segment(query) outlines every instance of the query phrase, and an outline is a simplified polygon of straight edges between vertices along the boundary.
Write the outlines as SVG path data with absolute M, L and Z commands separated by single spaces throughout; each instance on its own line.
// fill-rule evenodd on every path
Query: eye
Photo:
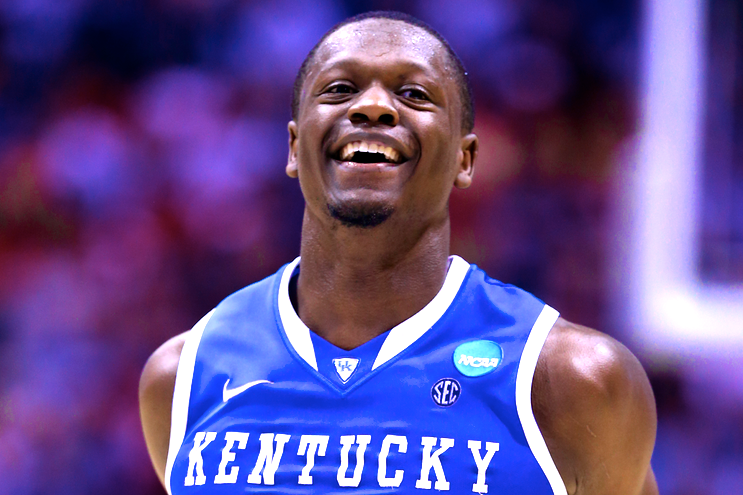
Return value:
M 418 101 L 430 101 L 430 99 L 426 93 L 426 92 L 418 88 L 405 88 L 399 92 L 399 95 L 405 98 Z
M 333 94 L 338 95 L 351 94 L 356 92 L 356 89 L 352 86 L 348 84 L 344 83 L 338 83 L 331 86 L 324 91 L 325 94 Z

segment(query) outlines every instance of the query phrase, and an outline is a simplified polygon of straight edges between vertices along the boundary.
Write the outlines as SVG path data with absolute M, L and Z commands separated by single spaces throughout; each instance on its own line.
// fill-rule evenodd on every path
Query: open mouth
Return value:
M 379 143 L 363 141 L 356 141 L 347 144 L 342 148 L 338 154 L 338 158 L 342 161 L 346 162 L 361 163 L 365 164 L 384 163 L 396 165 L 405 161 L 401 153 L 390 147 Z

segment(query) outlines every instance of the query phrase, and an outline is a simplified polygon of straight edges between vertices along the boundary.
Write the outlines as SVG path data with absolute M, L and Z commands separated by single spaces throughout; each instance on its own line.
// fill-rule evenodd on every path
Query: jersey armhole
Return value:
M 171 411 L 171 424 L 168 450 L 164 480 L 168 495 L 172 495 L 170 477 L 177 454 L 184 440 L 186 432 L 191 388 L 197 351 L 205 327 L 215 310 L 212 310 L 195 325 L 188 334 L 184 343 L 178 363 Z
M 559 316 L 558 312 L 546 304 L 533 326 L 524 348 L 517 373 L 516 384 L 516 403 L 518 415 L 528 444 L 534 456 L 545 475 L 552 489 L 554 495 L 567 495 L 567 490 L 548 449 L 533 413 L 532 404 L 532 384 L 538 358 L 548 335 Z

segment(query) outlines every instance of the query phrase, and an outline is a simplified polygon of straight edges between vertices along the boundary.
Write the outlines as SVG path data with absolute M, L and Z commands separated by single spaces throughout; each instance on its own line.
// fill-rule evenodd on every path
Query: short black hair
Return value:
M 328 37 L 341 28 L 347 25 L 369 19 L 382 19 L 397 20 L 422 29 L 439 41 L 445 49 L 449 57 L 449 61 L 457 80 L 462 108 L 462 130 L 468 133 L 474 128 L 474 104 L 471 86 L 467 73 L 461 60 L 441 34 L 424 22 L 408 14 L 395 11 L 372 11 L 353 16 L 337 24 L 327 31 L 312 49 L 304 60 L 296 76 L 293 89 L 292 110 L 292 119 L 296 121 L 298 116 L 301 93 L 307 74 L 319 48 Z

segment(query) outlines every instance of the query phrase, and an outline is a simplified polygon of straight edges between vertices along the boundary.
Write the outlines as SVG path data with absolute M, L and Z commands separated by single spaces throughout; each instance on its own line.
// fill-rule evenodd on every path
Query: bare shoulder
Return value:
M 139 385 L 139 396 L 140 412 L 146 444 L 152 461 L 160 481 L 164 482 L 164 477 L 170 433 L 172 399 L 175 385 L 176 373 L 181 353 L 188 331 L 170 339 L 158 348 L 147 361 L 142 372 Z
M 623 345 L 607 335 L 583 326 L 573 324 L 560 318 L 551 331 L 540 354 L 534 378 L 532 402 L 536 419 L 554 460 L 570 494 L 589 494 L 642 495 L 658 494 L 650 464 L 656 430 L 656 415 L 653 394 L 645 371 L 634 355 Z

